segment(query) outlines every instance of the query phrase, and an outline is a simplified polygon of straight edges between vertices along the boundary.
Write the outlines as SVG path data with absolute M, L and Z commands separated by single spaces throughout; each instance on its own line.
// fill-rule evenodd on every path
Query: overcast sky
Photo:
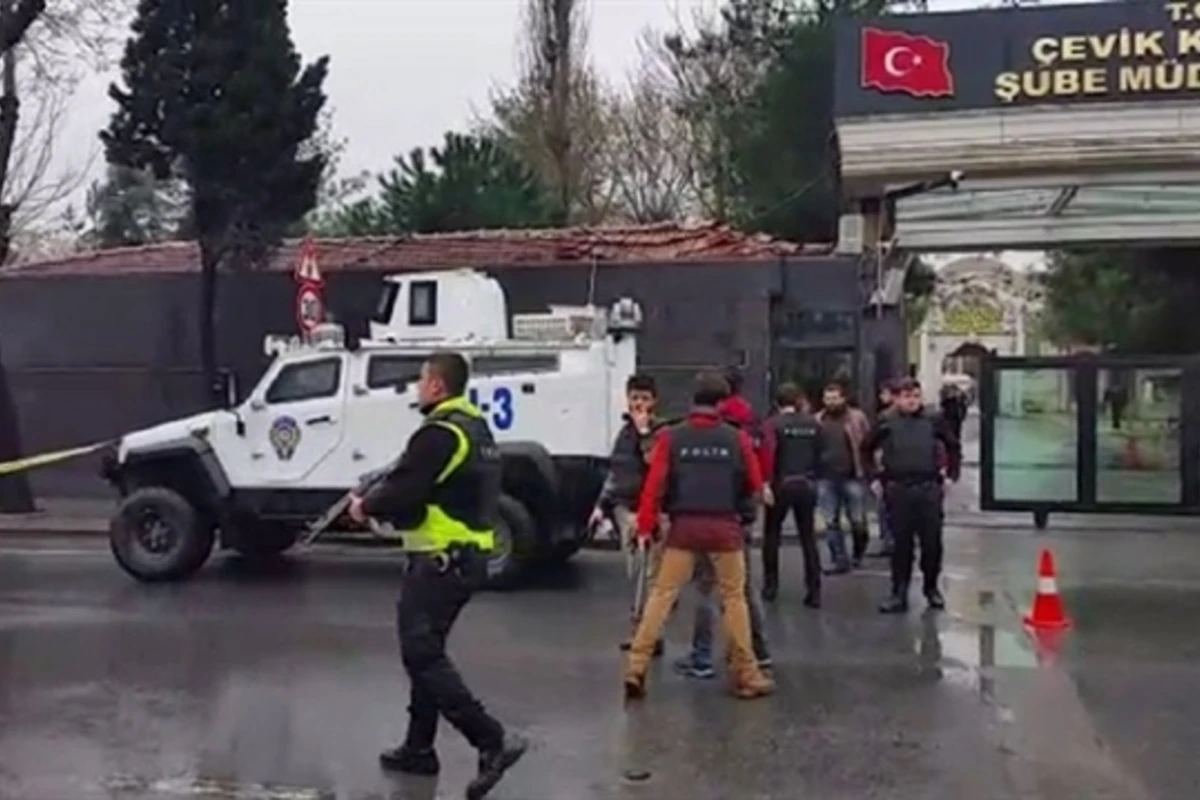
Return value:
M 519 15 L 524 0 L 290 0 L 290 18 L 294 39 L 306 62 L 326 53 L 332 58 L 326 87 L 339 135 L 349 140 L 343 168 L 350 173 L 365 169 L 376 172 L 386 168 L 395 154 L 438 143 L 446 130 L 467 128 L 476 112 L 486 110 L 490 91 L 512 82 L 518 69 L 517 42 Z M 591 55 L 598 69 L 609 79 L 620 81 L 638 62 L 637 42 L 643 29 L 669 29 L 677 19 L 690 20 L 695 13 L 715 10 L 720 0 L 591 0 L 589 8 Z M 90 79 L 79 91 L 57 156 L 63 165 L 82 163 L 90 156 L 96 159 L 95 172 L 103 171 L 96 132 L 105 125 L 112 108 L 105 92 L 112 75 Z
M 364 169 L 374 173 L 387 168 L 395 154 L 438 143 L 446 130 L 467 128 L 476 113 L 486 111 L 490 92 L 512 82 L 518 69 L 517 41 L 520 11 L 526 0 L 290 0 L 290 18 L 294 39 L 306 62 L 328 53 L 332 65 L 326 88 L 335 117 L 337 134 L 349 141 L 342 168 L 348 175 Z M 621 82 L 639 62 L 638 41 L 645 29 L 666 30 L 716 12 L 721 0 L 589 0 L 590 53 L 594 64 L 607 79 Z M 62 169 L 91 161 L 96 178 L 104 169 L 96 132 L 106 124 L 112 107 L 105 90 L 115 75 L 97 75 L 79 88 L 56 155 Z M 931 10 L 948 10 L 981 5 L 966 0 L 930 0 Z M 81 207 L 84 191 L 82 187 L 72 202 Z

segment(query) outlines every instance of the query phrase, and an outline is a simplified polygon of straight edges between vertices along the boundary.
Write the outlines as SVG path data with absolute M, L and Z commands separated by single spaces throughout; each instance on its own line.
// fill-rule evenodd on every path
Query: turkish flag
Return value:
M 950 97 L 954 95 L 954 84 L 949 62 L 950 44 L 926 36 L 866 27 L 861 32 L 861 82 L 863 88 L 907 94 L 916 97 Z

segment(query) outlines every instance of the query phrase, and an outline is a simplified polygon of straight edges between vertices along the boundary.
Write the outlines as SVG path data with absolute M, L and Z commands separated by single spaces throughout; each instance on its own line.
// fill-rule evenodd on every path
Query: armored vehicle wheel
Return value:
M 487 564 L 487 588 L 499 590 L 513 588 L 520 578 L 526 560 L 536 544 L 536 523 L 524 505 L 510 495 L 501 495 L 499 502 L 499 520 L 495 530 L 495 548 Z
M 136 490 L 122 500 L 110 525 L 110 546 L 119 565 L 136 579 L 146 582 L 176 581 L 188 578 L 201 568 L 212 552 L 215 538 L 213 529 L 201 521 L 194 507 L 179 492 L 163 487 L 145 487 Z
M 240 529 L 231 546 L 239 555 L 251 559 L 265 559 L 282 554 L 294 545 L 298 537 L 299 531 L 292 527 L 265 522 L 263 523 L 249 523 L 246 528 Z

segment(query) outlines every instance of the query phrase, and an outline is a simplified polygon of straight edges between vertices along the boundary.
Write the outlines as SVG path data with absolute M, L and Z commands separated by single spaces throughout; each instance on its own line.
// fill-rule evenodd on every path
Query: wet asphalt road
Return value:
M 898 800 L 1044 798 L 1194 798 L 1200 795 L 1200 766 L 1193 757 L 1200 735 L 1200 643 L 1194 618 L 1200 606 L 1200 539 L 1187 535 L 1065 531 L 1054 536 L 1064 594 L 1077 623 L 1055 657 L 1038 658 L 1018 619 L 1032 589 L 1034 555 L 1045 540 L 1019 531 L 949 531 L 949 613 L 887 619 L 873 610 L 887 584 L 877 561 L 862 574 L 828 581 L 824 611 L 800 608 L 798 549 L 787 549 L 785 567 L 791 581 L 769 619 L 779 693 L 749 704 L 729 698 L 720 681 L 688 681 L 659 666 L 645 703 L 627 710 L 620 701 L 618 641 L 624 632 L 623 567 L 615 553 L 586 553 L 567 571 L 521 593 L 477 596 L 457 628 L 451 649 L 472 684 L 501 719 L 529 733 L 536 746 L 492 795 L 508 800 L 890 798 Z M 459 797 L 474 768 L 473 754 L 453 730 L 441 730 L 441 781 L 390 778 L 377 769 L 376 753 L 403 733 L 407 692 L 395 645 L 393 614 L 400 569 L 390 555 L 342 550 L 293 558 L 267 572 L 219 557 L 190 584 L 154 588 L 135 584 L 116 568 L 99 539 L 8 537 L 0 538 L 0 798 L 11 800 L 230 798 L 285 800 Z M 672 624 L 667 659 L 684 652 L 688 612 Z M 644 782 L 626 780 L 627 770 L 649 771 Z

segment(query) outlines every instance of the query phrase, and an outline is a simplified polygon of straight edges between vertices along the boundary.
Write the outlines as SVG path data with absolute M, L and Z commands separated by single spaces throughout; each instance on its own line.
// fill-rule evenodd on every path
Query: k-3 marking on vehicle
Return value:
M 515 421 L 513 395 L 510 388 L 502 386 L 494 386 L 491 392 L 491 399 L 482 401 L 478 390 L 475 386 L 469 389 L 468 396 L 471 403 L 488 415 L 491 423 L 497 430 L 504 431 L 511 428 Z

